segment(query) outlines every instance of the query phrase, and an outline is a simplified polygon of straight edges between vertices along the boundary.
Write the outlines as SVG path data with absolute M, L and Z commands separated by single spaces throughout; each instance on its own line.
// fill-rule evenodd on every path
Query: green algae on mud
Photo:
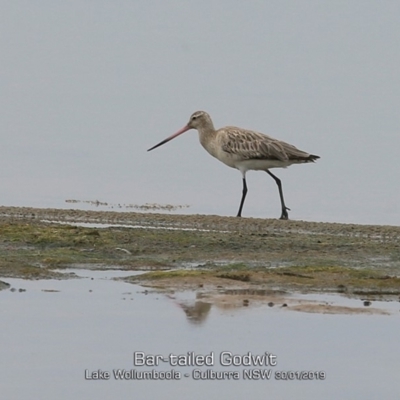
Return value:
M 192 279 L 196 271 L 204 282 L 217 280 L 224 285 L 265 285 L 295 288 L 299 290 L 374 291 L 383 293 L 399 291 L 400 261 L 400 228 L 391 226 L 370 226 L 261 219 L 190 215 L 174 215 L 125 212 L 66 210 L 0 207 L 0 277 L 47 278 L 61 278 L 63 274 L 55 273 L 54 269 L 65 268 L 75 265 L 103 268 L 117 267 L 121 269 L 155 271 L 168 269 L 181 271 L 170 273 L 169 280 Z M 146 279 L 150 282 L 149 274 L 134 279 Z M 90 227 L 88 223 L 102 225 Z
M 194 289 L 207 285 L 223 288 L 233 286 L 278 289 L 287 289 L 306 292 L 314 291 L 337 292 L 349 294 L 393 296 L 400 296 L 400 278 L 395 276 L 389 276 L 381 272 L 370 269 L 360 269 L 334 266 L 326 267 L 297 266 L 273 268 L 247 267 L 237 268 L 235 264 L 232 268 L 229 265 L 212 269 L 179 270 L 149 272 L 136 276 L 124 278 L 125 281 L 152 287 L 174 289 Z

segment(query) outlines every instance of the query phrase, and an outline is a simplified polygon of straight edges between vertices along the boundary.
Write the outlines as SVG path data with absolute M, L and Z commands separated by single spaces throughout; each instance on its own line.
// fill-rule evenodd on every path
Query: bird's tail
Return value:
M 311 154 L 311 156 L 310 154 L 306 160 L 306 162 L 315 162 L 318 158 L 319 160 L 320 156 L 314 155 Z

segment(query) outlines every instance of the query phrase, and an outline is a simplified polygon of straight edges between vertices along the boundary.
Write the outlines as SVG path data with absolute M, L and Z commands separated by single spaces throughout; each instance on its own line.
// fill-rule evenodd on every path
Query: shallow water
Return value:
M 111 228 L 120 228 L 143 229 L 167 230 L 186 231 L 210 232 L 214 231 L 209 229 L 189 228 L 180 227 L 164 226 L 138 225 L 127 224 L 105 223 L 78 222 L 68 222 L 53 220 L 45 220 L 45 219 L 40 222 L 59 224 L 79 227 L 90 228 L 102 229 Z M 217 231 L 220 232 L 226 232 L 224 231 Z
M 29 281 L 3 278 L 17 291 L 6 290 L 0 291 L 2 331 L 2 361 L 0 371 L 1 398 L 10 399 L 70 399 L 74 397 L 89 399 L 120 398 L 189 398 L 193 399 L 244 398 L 349 399 L 397 398 L 398 392 L 400 307 L 398 302 L 373 302 L 372 306 L 390 311 L 390 315 L 330 315 L 295 312 L 278 306 L 270 307 L 266 304 L 236 308 L 220 308 L 205 299 L 197 299 L 194 292 L 162 294 L 151 292 L 142 287 L 110 279 L 134 274 L 126 271 L 66 270 L 81 275 L 82 279 Z M 157 367 L 133 366 L 133 352 L 143 352 L 148 355 L 185 355 L 192 351 L 199 355 L 213 355 L 213 366 L 203 367 L 171 366 L 167 360 Z M 276 356 L 277 366 L 222 366 L 219 355 L 224 351 L 239 355 L 263 355 L 267 353 Z M 116 380 L 112 372 L 118 369 L 135 370 L 139 372 L 155 370 L 181 372 L 181 380 Z M 323 371 L 327 377 L 322 380 L 277 380 L 274 374 L 279 371 Z M 239 380 L 195 380 L 192 375 L 194 369 L 239 372 Z M 304 299 L 315 299 L 336 304 L 361 307 L 363 302 L 332 295 L 302 295 Z M 273 372 L 270 379 L 244 380 L 243 371 L 261 369 Z M 108 380 L 84 379 L 100 369 L 112 374 Z

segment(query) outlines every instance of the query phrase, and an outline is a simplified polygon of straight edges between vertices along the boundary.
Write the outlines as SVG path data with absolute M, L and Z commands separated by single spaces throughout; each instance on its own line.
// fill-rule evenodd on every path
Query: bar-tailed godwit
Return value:
M 247 192 L 246 175 L 247 170 L 259 170 L 267 172 L 275 181 L 278 186 L 282 210 L 280 219 L 288 219 L 288 209 L 285 204 L 282 188 L 281 180 L 269 171 L 273 168 L 285 168 L 293 164 L 298 164 L 312 162 L 321 157 L 310 154 L 300 150 L 292 145 L 261 133 L 232 126 L 229 126 L 215 130 L 213 123 L 209 114 L 203 111 L 197 111 L 191 115 L 189 122 L 180 130 L 159 143 L 148 150 L 148 152 L 166 143 L 174 138 L 191 129 L 196 129 L 199 134 L 199 139 L 201 144 L 211 155 L 230 167 L 238 169 L 242 173 L 243 183 L 242 197 L 237 217 L 241 217 L 242 210 Z

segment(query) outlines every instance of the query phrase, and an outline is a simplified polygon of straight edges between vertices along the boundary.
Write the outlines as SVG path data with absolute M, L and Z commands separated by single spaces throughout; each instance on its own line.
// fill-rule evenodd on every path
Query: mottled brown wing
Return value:
M 222 149 L 229 153 L 239 155 L 244 159 L 267 159 L 285 161 L 292 159 L 301 159 L 308 158 L 309 154 L 304 152 L 289 144 L 275 139 L 269 136 L 257 132 L 230 127 L 222 134 Z

